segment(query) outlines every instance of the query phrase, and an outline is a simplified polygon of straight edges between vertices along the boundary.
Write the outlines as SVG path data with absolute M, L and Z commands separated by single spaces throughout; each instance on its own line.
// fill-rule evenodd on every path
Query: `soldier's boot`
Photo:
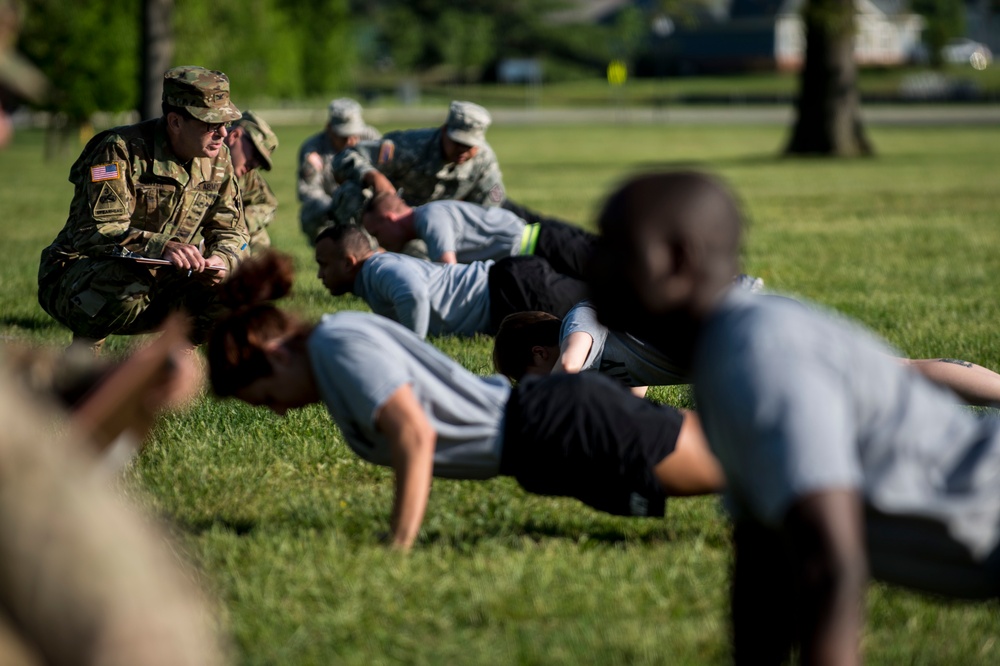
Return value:
M 98 357 L 101 355 L 101 351 L 105 342 L 106 338 L 96 339 L 81 336 L 74 334 L 70 347 L 83 347 L 90 350 L 94 357 Z

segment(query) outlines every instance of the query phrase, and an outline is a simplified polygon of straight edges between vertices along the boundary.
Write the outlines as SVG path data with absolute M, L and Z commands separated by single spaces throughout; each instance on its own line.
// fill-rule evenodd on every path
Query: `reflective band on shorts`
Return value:
M 540 223 L 526 224 L 522 234 L 520 249 L 520 255 L 533 255 L 535 251 L 539 235 L 540 227 Z

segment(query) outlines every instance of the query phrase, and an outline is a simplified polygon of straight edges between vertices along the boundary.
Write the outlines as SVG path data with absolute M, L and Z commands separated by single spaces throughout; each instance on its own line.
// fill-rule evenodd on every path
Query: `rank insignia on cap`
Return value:
M 394 142 L 390 140 L 382 141 L 379 152 L 377 162 L 379 165 L 387 163 L 393 159 L 395 147 Z
M 110 163 L 91 167 L 91 176 L 92 182 L 96 182 L 119 179 L 120 175 L 119 169 L 117 163 Z

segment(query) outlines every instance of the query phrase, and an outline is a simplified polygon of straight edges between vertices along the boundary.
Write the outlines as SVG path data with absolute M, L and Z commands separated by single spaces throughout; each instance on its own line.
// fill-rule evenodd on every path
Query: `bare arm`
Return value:
M 671 496 L 688 496 L 719 492 L 725 487 L 725 479 L 720 465 L 710 450 L 699 420 L 695 412 L 684 412 L 684 420 L 673 452 L 658 463 L 654 469 L 654 474 L 666 493 Z
M 560 356 L 553 369 L 553 373 L 563 372 L 568 373 L 577 373 L 582 370 L 593 345 L 593 337 L 584 331 L 575 331 L 568 336 L 560 343 Z
M 139 441 L 145 436 L 154 423 L 157 412 L 164 408 L 180 407 L 190 402 L 201 385 L 203 378 L 201 369 L 191 354 L 185 353 L 191 346 L 187 338 L 188 325 L 183 314 L 174 312 L 163 324 L 163 333 L 155 341 L 134 353 L 96 386 L 90 389 L 82 400 L 73 406 L 72 420 L 79 431 L 86 434 L 98 450 L 103 451 L 123 432 L 131 430 Z
M 855 490 L 835 490 L 815 493 L 798 500 L 789 511 L 784 522 L 784 529 L 791 546 L 800 599 L 798 616 L 802 627 L 801 646 L 802 662 L 806 664 L 860 664 L 859 641 L 862 623 L 862 607 L 865 587 L 868 577 L 867 560 L 864 548 L 862 500 Z
M 407 550 L 411 547 L 419 532 L 428 501 L 431 487 L 436 434 L 410 385 L 406 384 L 395 391 L 381 408 L 376 420 L 377 427 L 389 439 L 391 460 L 396 477 L 396 488 L 391 526 L 394 547 Z
M 376 169 L 371 169 L 364 174 L 361 179 L 364 184 L 373 188 L 375 195 L 382 193 L 387 193 L 392 194 L 397 191 L 391 182 L 386 176 Z
M 457 264 L 457 257 L 455 251 L 447 251 L 441 254 L 441 255 L 437 260 L 438 263 L 453 264 Z
M 937 358 L 933 359 L 899 359 L 904 363 L 934 382 L 950 389 L 969 405 L 992 406 L 1000 405 L 1000 374 L 970 362 L 949 358 Z

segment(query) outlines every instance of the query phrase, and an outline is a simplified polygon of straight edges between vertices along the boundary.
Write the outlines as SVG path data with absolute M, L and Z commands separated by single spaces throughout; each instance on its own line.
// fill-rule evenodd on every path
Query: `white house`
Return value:
M 871 66 L 896 66 L 905 64 L 912 59 L 920 43 L 920 34 L 925 24 L 923 17 L 909 11 L 905 3 L 898 0 L 854 0 L 857 9 L 854 53 L 856 64 Z M 805 0 L 789 0 L 780 8 L 775 21 L 775 57 L 777 68 L 781 70 L 796 70 L 801 68 L 805 55 L 805 29 L 800 10 Z

